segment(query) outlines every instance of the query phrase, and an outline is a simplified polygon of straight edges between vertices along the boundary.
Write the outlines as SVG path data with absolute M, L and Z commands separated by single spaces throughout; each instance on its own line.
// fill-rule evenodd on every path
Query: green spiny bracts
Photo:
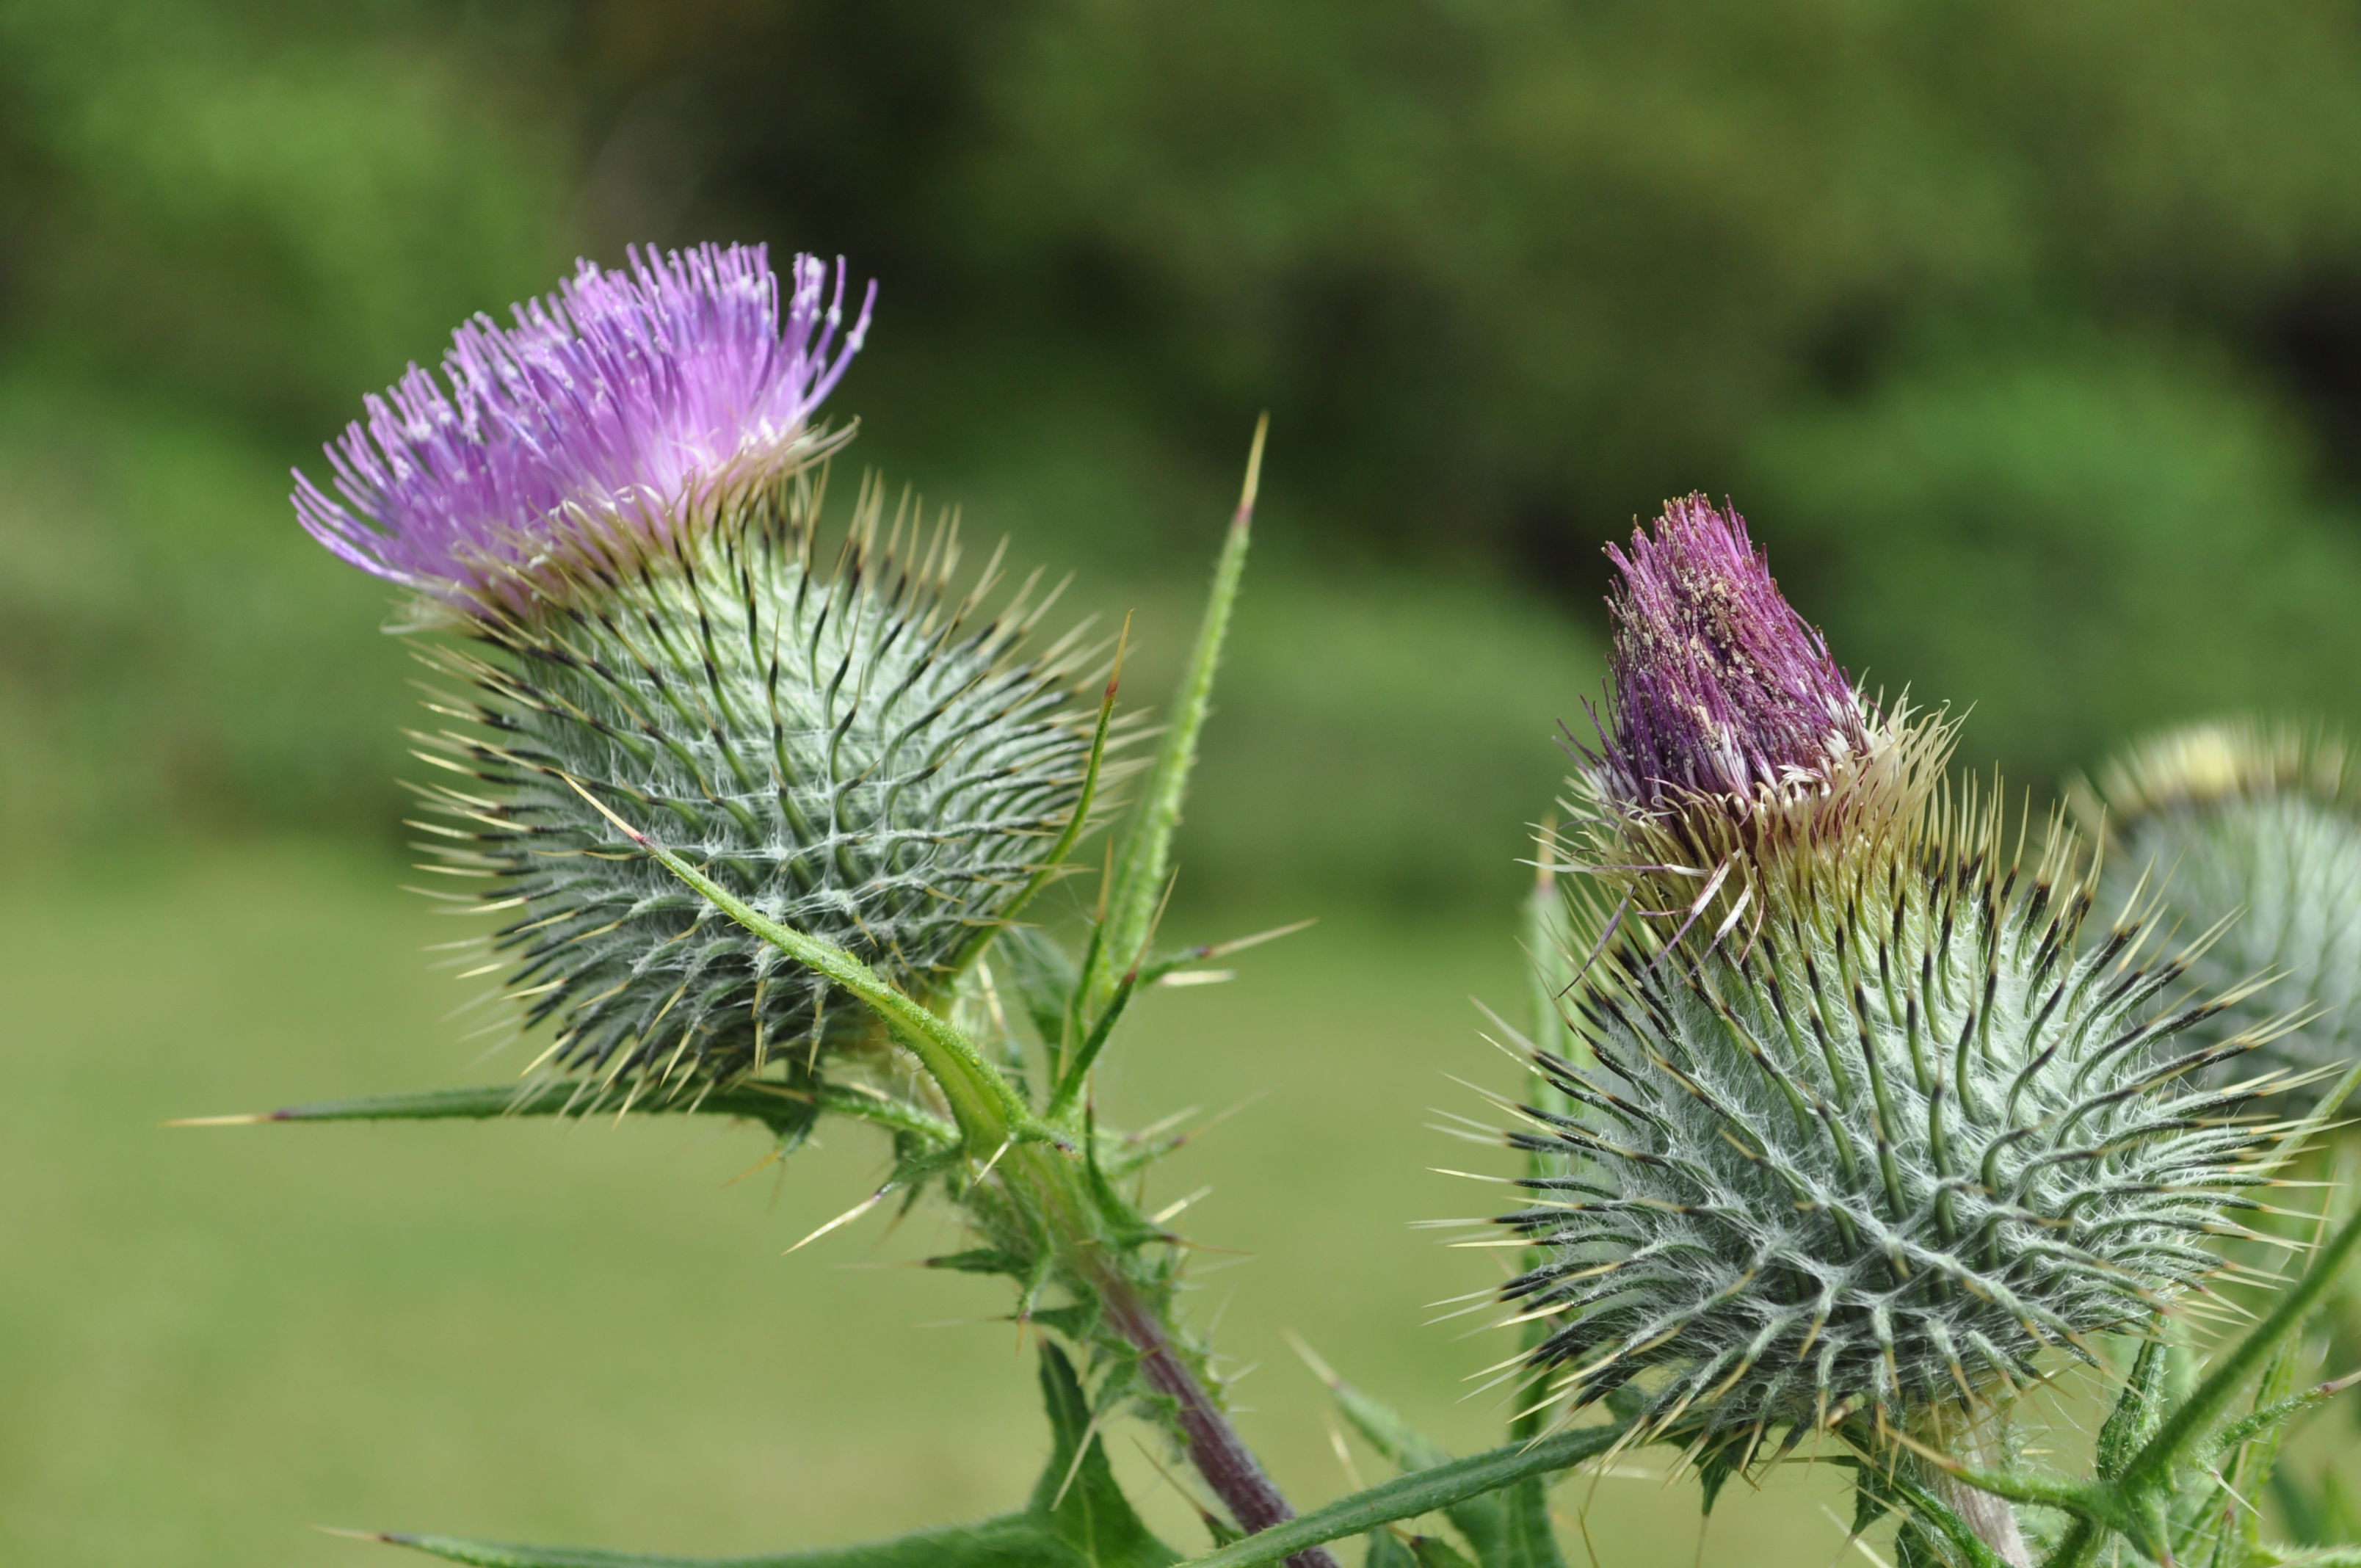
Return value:
M 867 1010 L 727 918 L 629 842 L 588 798 L 690 860 L 769 916 L 850 950 L 915 997 L 938 998 L 1027 887 L 1079 808 L 1092 747 L 1090 726 L 1071 704 L 1075 638 L 1029 659 L 1020 648 L 1046 604 L 978 615 L 993 575 L 958 594 L 956 529 L 921 532 L 905 512 L 880 541 L 882 495 L 868 488 L 834 569 L 814 566 L 818 488 L 799 476 L 719 499 L 664 544 L 593 570 L 585 553 L 566 563 L 572 580 L 523 615 L 476 608 L 462 621 L 467 641 L 434 651 L 431 661 L 473 688 L 440 710 L 467 726 L 437 735 L 423 756 L 471 777 L 428 790 L 445 870 L 486 879 L 481 904 L 506 917 L 493 942 L 512 958 L 508 992 L 558 1031 L 543 1059 L 605 1087 L 670 1091 L 735 1080 L 774 1063 L 792 1080 L 881 1036 Z
M 1591 875 L 1570 890 L 1570 978 L 1559 995 L 1573 1049 L 1536 1058 L 1564 1104 L 1522 1113 L 1511 1144 L 1561 1163 L 1524 1179 L 1538 1201 L 1499 1218 L 1533 1245 L 1533 1266 L 1505 1288 L 1522 1318 L 1549 1325 L 1524 1364 L 1541 1398 L 1574 1409 L 1629 1388 L 1645 1434 L 1683 1436 L 1743 1464 L 1770 1433 L 1933 1431 L 2034 1376 L 2046 1349 L 2088 1357 L 2087 1335 L 2137 1326 L 2221 1267 L 2217 1241 L 2265 1175 L 2270 1132 L 2237 1118 L 2235 1091 L 2198 1087 L 2199 1075 L 2250 1048 L 2244 1036 L 2178 1050 L 2172 1041 L 2226 1005 L 2180 997 L 2186 960 L 2157 958 L 2154 927 L 2125 924 L 2085 952 L 2080 936 L 2093 898 L 2073 837 L 2057 821 L 2029 866 L 1999 806 L 1944 785 L 1949 729 L 1879 712 L 1847 684 L 1776 590 L 1734 521 L 1694 505 L 1636 541 L 1617 616 L 1616 725 L 1576 794 L 1568 841 Z M 1637 744 L 1624 716 L 1651 705 L 1693 733 Z
M 1600 951 L 1564 1004 L 1586 1063 L 1545 1056 L 1540 1066 L 1576 1107 L 1567 1116 L 1531 1113 L 1516 1146 L 1565 1157 L 1564 1173 L 1529 1179 L 1543 1201 L 1502 1218 L 1543 1248 L 1545 1260 L 1508 1287 L 1509 1299 L 1558 1324 L 1532 1357 L 1554 1398 L 1579 1407 L 1642 1378 L 1650 1424 L 1728 1437 L 1818 1429 L 1859 1417 L 1914 1427 L 1923 1412 L 2026 1381 L 2040 1351 L 2133 1324 L 2220 1266 L 2211 1238 L 2261 1176 L 2258 1130 L 2232 1117 L 2235 1094 L 2192 1088 L 2191 1074 L 2247 1048 L 2241 1039 L 2180 1052 L 2164 1044 L 2213 1007 L 2153 1008 L 2182 976 L 2179 961 L 2140 962 L 2143 932 L 2123 927 L 2078 955 L 2089 888 L 2011 863 L 1996 810 L 1965 811 L 1903 853 L 1833 873 L 1814 901 L 1776 902 L 1746 942 L 1664 938 L 1645 921 Z M 1579 901 L 1578 935 L 1598 935 L 1609 916 L 1595 894 Z
M 2217 1036 L 2258 1029 L 2269 1019 L 2288 1022 L 2257 1051 L 2257 1064 L 2291 1073 L 2345 1069 L 2361 1051 L 2361 816 L 2348 752 L 2333 738 L 2291 727 L 2226 721 L 2196 725 L 2152 738 L 2125 753 L 2075 792 L 2078 803 L 2106 838 L 2105 896 L 2119 903 L 2152 898 L 2164 917 L 2192 932 L 2222 928 L 2194 964 L 2196 977 L 2216 990 L 2246 984 L 2252 994 L 2207 1025 Z

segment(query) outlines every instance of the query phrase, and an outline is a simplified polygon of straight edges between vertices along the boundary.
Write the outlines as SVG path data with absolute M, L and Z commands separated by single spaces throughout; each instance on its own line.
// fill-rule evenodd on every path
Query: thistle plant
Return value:
M 2152 933 L 2120 925 L 2088 954 L 2077 948 L 2092 893 L 2069 872 L 2062 835 L 2029 867 L 2013 851 L 2002 810 L 1942 785 L 1948 727 L 1873 708 L 1783 599 L 1739 521 L 1691 498 L 1620 557 L 1609 730 L 1577 801 L 1575 842 L 1597 873 L 1574 926 L 1596 950 L 1565 1001 L 1580 1061 L 1545 1055 L 1541 1068 L 1573 1107 L 1514 1135 L 1517 1145 L 1565 1157 L 1565 1173 L 1528 1179 L 1543 1199 L 1505 1221 L 1537 1242 L 1547 1260 L 1510 1284 L 1506 1295 L 1557 1324 L 1532 1357 L 1554 1398 L 1577 1408 L 1646 1379 L 1641 1430 L 1735 1446 L 1741 1464 L 1777 1431 L 1789 1446 L 1825 1428 L 1926 1428 L 2030 1380 L 2045 1348 L 2090 1355 L 2089 1335 L 2141 1321 L 2218 1266 L 2207 1243 L 2257 1179 L 2258 1131 L 2225 1118 L 2235 1094 L 2188 1087 L 2192 1072 L 2245 1051 L 2242 1038 L 2181 1056 L 2169 1043 L 2217 1003 L 2150 1014 L 2180 966 L 2140 961 Z
M 2334 1093 L 2294 1126 L 2245 1110 L 2293 1080 L 2243 1066 L 2288 1036 L 2204 966 L 2230 949 L 2176 950 L 2176 917 L 2146 894 L 2100 931 L 2089 859 L 2060 819 L 2043 831 L 1947 775 L 1954 726 L 1865 695 L 1782 596 L 1737 515 L 1689 497 L 1618 551 L 1610 688 L 1527 916 L 1537 985 L 1518 1129 L 1522 1201 L 1499 1222 L 1526 1262 L 1502 1293 L 1520 1340 L 1504 1444 L 1458 1459 L 1322 1367 L 1343 1415 L 1401 1474 L 1299 1516 L 1230 1423 L 1208 1348 L 1178 1315 L 1184 1239 L 1140 1210 L 1146 1171 L 1188 1135 L 1106 1126 L 1092 1085 L 1142 995 L 1181 970 L 1262 938 L 1173 950 L 1157 938 L 1179 821 L 1251 533 L 1262 431 L 1180 688 L 1119 811 L 1123 637 L 1092 645 L 1080 626 L 1038 646 L 1056 593 L 963 571 L 958 532 L 868 478 L 838 518 L 827 477 L 851 432 L 817 420 L 868 331 L 874 290 L 848 318 L 844 269 L 796 257 L 783 287 L 760 248 L 710 247 L 582 270 L 550 298 L 460 328 L 438 378 L 414 367 L 330 449 L 331 489 L 298 476 L 294 509 L 314 538 L 402 594 L 397 622 L 434 673 L 418 826 L 452 899 L 487 921 L 471 972 L 494 977 L 536 1051 L 512 1083 L 294 1107 L 231 1122 L 485 1118 L 620 1112 L 743 1119 L 791 1151 L 829 1117 L 876 1130 L 890 1157 L 885 1179 L 817 1236 L 881 1204 L 937 1203 L 968 1237 L 933 1266 L 1005 1277 L 1015 1320 L 1038 1332 L 1053 1453 L 1033 1496 L 1000 1519 L 829 1552 L 748 1560 L 784 1568 L 1159 1568 L 1183 1557 L 1145 1527 L 1105 1462 L 1104 1427 L 1126 1412 L 1162 1431 L 1213 1539 L 1197 1568 L 1335 1568 L 1330 1543 L 1366 1535 L 1367 1563 L 1561 1568 L 1550 1482 L 1637 1443 L 1674 1444 L 1706 1490 L 1806 1447 L 1850 1468 L 1863 1522 L 1894 1510 L 1905 1563 L 2081 1566 L 2103 1548 L 2158 1562 L 2283 1562 L 2233 1505 L 2268 1480 L 2283 1423 L 2327 1395 L 2295 1388 L 2301 1334 L 2361 1237 L 2346 1222 L 2256 1329 L 2205 1362 L 2185 1310 L 2233 1288 L 2223 1247 L 2252 1233 L 2275 1159 L 2335 1113 Z M 2016 1467 L 2014 1397 L 2075 1362 L 2113 1371 L 2122 1389 L 2081 1481 Z M 491 1568 L 686 1563 L 391 1533 L 380 1539 Z M 1039 925 L 1036 901 L 1104 831 L 1105 872 L 1071 941 Z M 2352 982 L 2341 927 L 2269 949 L 2314 960 L 2302 994 L 2319 1018 Z M 2292 875 L 2237 884 L 2290 930 L 2319 927 Z M 2149 770 L 2141 786 L 2159 822 L 2197 800 Z
M 2112 760 L 2074 794 L 2104 841 L 2107 894 L 2116 904 L 2150 900 L 2162 919 L 2212 938 L 2192 959 L 2193 972 L 2210 990 L 2245 992 L 2240 1002 L 2203 1025 L 2206 1036 L 2263 1031 L 2256 1060 L 2290 1075 L 2335 1076 L 2352 1065 L 2361 1037 L 2361 806 L 2356 804 L 2351 760 L 2339 740 L 2293 725 L 2217 719 L 2150 737 Z

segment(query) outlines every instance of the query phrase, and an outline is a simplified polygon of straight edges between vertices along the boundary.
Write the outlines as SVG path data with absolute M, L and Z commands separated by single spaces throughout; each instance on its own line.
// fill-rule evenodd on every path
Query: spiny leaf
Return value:
M 501 1544 L 426 1535 L 386 1533 L 368 1538 L 478 1568 L 1092 1568 L 1091 1563 L 1038 1519 L 1027 1516 L 1011 1516 L 977 1525 L 919 1532 L 875 1543 L 779 1555 L 708 1559 Z
M 2153 1435 L 2162 1418 L 2169 1350 L 2162 1323 L 2157 1324 L 2154 1337 L 2141 1343 L 2119 1398 L 2101 1430 L 2096 1442 L 2094 1468 L 2102 1479 L 2118 1478 L 2140 1447 Z
M 752 1081 L 702 1092 L 596 1095 L 574 1080 L 533 1083 L 409 1092 L 303 1103 L 255 1113 L 181 1119 L 166 1124 L 182 1126 L 259 1124 L 266 1123 L 458 1119 L 474 1120 L 593 1114 L 628 1103 L 632 1113 L 721 1115 L 757 1121 L 784 1135 L 799 1135 L 820 1110 L 877 1123 L 939 1142 L 956 1142 L 957 1129 L 934 1115 L 877 1094 L 831 1084 L 802 1088 Z
M 1703 1494 L 1701 1512 L 1709 1516 L 1726 1483 L 1739 1471 L 1738 1460 L 1742 1451 L 1737 1443 L 1721 1443 L 1709 1446 L 1698 1455 L 1696 1465 Z
M 1254 1568 L 1330 1541 L 1367 1533 L 1385 1524 L 1451 1508 L 1468 1499 L 1496 1492 L 1524 1478 L 1565 1470 L 1598 1457 L 1626 1437 L 1625 1428 L 1604 1424 L 1563 1431 L 1530 1443 L 1514 1443 L 1393 1478 L 1191 1561 L 1187 1568 Z
M 1054 1439 L 1051 1454 L 1027 1510 L 1095 1568 L 1164 1568 L 1180 1561 L 1179 1553 L 1154 1536 L 1140 1519 L 1113 1476 L 1088 1399 L 1069 1359 L 1057 1345 L 1042 1343 L 1039 1380 Z
M 1217 668 L 1247 553 L 1268 422 L 1267 414 L 1257 426 L 1241 497 L 1216 565 L 1213 584 L 1187 671 L 1146 787 L 1138 816 L 1115 861 L 1106 894 L 1106 918 L 1093 941 L 1081 995 L 1081 1020 L 1094 1021 L 1109 1003 L 1125 973 L 1137 961 L 1145 948 L 1168 876 L 1171 839 L 1178 827 Z
M 1129 630 L 1127 616 L 1096 717 L 1081 789 L 1063 828 L 1026 884 L 992 921 L 983 923 L 951 968 L 962 969 L 978 958 L 1002 930 L 1013 924 L 1038 894 L 1060 872 L 1083 832 L 1091 825 L 1093 809 L 1100 787 Z
M 1428 1469 L 1452 1462 L 1452 1455 L 1414 1429 L 1389 1407 L 1339 1376 L 1306 1345 L 1297 1342 L 1297 1351 L 1326 1386 L 1346 1420 L 1378 1453 L 1405 1473 Z M 1518 1556 L 1517 1533 L 1508 1515 L 1513 1491 L 1471 1497 L 1446 1509 L 1446 1516 L 1475 1551 L 1484 1568 L 1530 1568 L 1533 1563 L 1550 1563 L 1552 1560 Z
M 1077 968 L 1071 956 L 1046 933 L 1037 927 L 1019 926 L 1003 932 L 995 947 L 994 966 L 1007 975 L 1043 1046 L 1055 1060 L 1063 1047 L 1066 1024 L 1071 1010 L 1078 980 Z

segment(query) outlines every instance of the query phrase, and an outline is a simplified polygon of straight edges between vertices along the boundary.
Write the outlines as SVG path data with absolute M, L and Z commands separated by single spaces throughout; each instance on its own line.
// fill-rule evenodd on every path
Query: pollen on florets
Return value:
M 1669 502 L 1651 531 L 1635 529 L 1629 552 L 1608 546 L 1621 578 L 1609 601 L 1615 631 L 1609 674 L 1610 717 L 1602 760 L 1615 796 L 1643 811 L 1704 795 L 1751 801 L 1762 791 L 1825 779 L 1830 765 L 1870 750 L 1872 715 L 1821 638 L 1784 599 L 1735 510 L 1725 512 L 1694 495 Z
M 809 422 L 864 340 L 874 286 L 848 328 L 843 268 L 796 256 L 785 297 L 763 247 L 706 245 L 683 253 L 632 249 L 627 270 L 605 270 L 587 261 L 553 295 L 517 306 L 507 328 L 482 315 L 456 329 L 439 380 L 415 365 L 327 450 L 336 498 L 298 471 L 293 503 L 305 529 L 343 560 L 442 602 L 515 604 L 547 557 L 587 543 L 604 555 L 635 546 L 660 548 L 718 488 L 759 482 L 813 457 L 829 444 Z

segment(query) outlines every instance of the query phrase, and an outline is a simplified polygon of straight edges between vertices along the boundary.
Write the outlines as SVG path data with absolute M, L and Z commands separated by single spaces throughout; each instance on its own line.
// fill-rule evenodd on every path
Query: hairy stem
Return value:
M 1929 1475 L 1930 1490 L 1957 1514 L 1959 1518 L 1999 1559 L 2015 1568 L 2032 1568 L 2033 1559 L 2013 1507 L 2007 1501 L 1937 1471 Z
M 1141 1373 L 1150 1387 L 1176 1404 L 1178 1424 L 1191 1464 L 1246 1533 L 1253 1534 L 1295 1518 L 1295 1512 L 1262 1468 L 1178 1349 L 1159 1313 L 1126 1281 L 1109 1280 L 1101 1298 L 1109 1324 L 1141 1354 Z M 1334 1558 L 1324 1547 L 1313 1546 L 1286 1558 L 1289 1568 L 1339 1568 Z

